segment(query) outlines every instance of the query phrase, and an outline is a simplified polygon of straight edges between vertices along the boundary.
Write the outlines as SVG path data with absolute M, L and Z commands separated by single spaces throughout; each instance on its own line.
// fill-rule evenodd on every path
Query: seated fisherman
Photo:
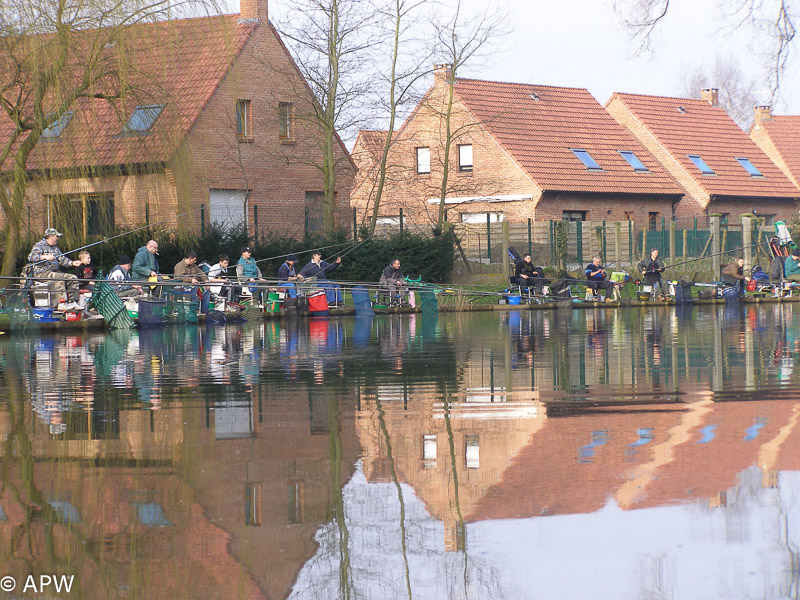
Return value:
M 590 264 L 586 267 L 585 271 L 587 282 L 587 288 L 592 290 L 595 299 L 599 299 L 598 290 L 606 290 L 606 300 L 610 300 L 607 290 L 613 289 L 614 283 L 607 280 L 608 275 L 601 263 L 601 257 L 595 256 Z
M 75 275 L 79 282 L 80 291 L 93 291 L 95 284 L 94 280 L 97 279 L 98 269 L 92 262 L 90 253 L 86 250 L 83 250 L 77 255 L 80 262 L 79 266 L 75 270 Z
M 295 254 L 289 254 L 286 258 L 284 263 L 279 267 L 278 274 L 278 278 L 280 282 L 286 282 L 279 287 L 286 290 L 290 298 L 297 298 L 297 290 L 294 282 L 301 282 L 306 278 L 296 272 L 295 264 L 297 263 L 297 258 Z
M 158 252 L 159 244 L 154 240 L 149 240 L 146 245 L 139 248 L 134 258 L 131 268 L 131 275 L 133 280 L 144 282 L 153 279 L 154 281 L 159 279 L 158 273 L 159 267 L 158 262 L 155 257 Z
M 662 274 L 665 270 L 665 266 L 659 257 L 659 249 L 653 248 L 650 253 L 649 259 L 642 260 L 638 265 L 637 268 L 642 274 L 644 282 L 651 287 L 651 293 L 650 298 L 664 300 L 665 296 L 662 284 Z
M 217 278 L 210 279 L 204 271 L 197 266 L 197 254 L 193 251 L 187 251 L 185 255 L 184 259 L 177 263 L 174 270 L 175 277 L 186 283 L 197 285 L 207 282 L 216 283 L 224 283 L 224 280 Z M 208 311 L 211 289 L 201 289 L 201 313 L 205 314 Z
M 533 266 L 531 256 L 528 252 L 522 255 L 522 260 L 516 262 L 515 274 L 512 281 L 521 287 L 523 290 L 527 288 L 533 288 L 541 293 L 542 286 L 550 283 L 550 281 L 543 278 L 544 272 L 542 267 Z
M 327 278 L 329 274 L 339 268 L 342 262 L 342 258 L 338 257 L 332 264 L 322 260 L 322 251 L 316 250 L 313 251 L 311 261 L 298 273 L 306 279 L 316 277 L 317 282 L 321 282 L 319 287 L 326 289 L 326 297 L 329 304 L 333 304 L 337 302 L 341 303 L 343 299 L 342 293 L 339 284 L 332 282 Z
M 121 255 L 118 261 L 118 264 L 113 267 L 109 273 L 108 278 L 109 283 L 116 294 L 121 297 L 131 297 L 142 293 L 142 287 L 137 285 L 132 285 L 126 282 L 131 282 L 131 258 L 127 255 Z
M 226 298 L 229 302 L 237 298 L 241 288 L 231 285 L 228 279 L 228 269 L 230 261 L 228 254 L 220 254 L 218 258 L 218 262 L 211 266 L 208 273 L 209 278 L 226 283 L 216 286 L 211 286 L 211 292 L 216 295 Z
M 256 262 L 252 257 L 252 247 L 246 246 L 241 249 L 241 256 L 236 265 L 236 272 L 238 280 L 243 283 L 250 284 L 247 289 L 252 293 L 255 300 L 260 304 L 263 294 L 263 289 L 258 285 L 264 283 L 262 274 Z
M 383 271 L 380 280 L 380 285 L 388 288 L 390 299 L 390 306 L 394 304 L 408 304 L 408 286 L 405 280 L 399 259 L 394 259 Z
M 795 248 L 791 253 L 784 261 L 784 275 L 785 279 L 795 282 L 800 282 L 800 249 Z
M 729 286 L 736 286 L 739 297 L 744 296 L 745 290 L 745 284 L 751 279 L 743 274 L 744 258 L 737 258 L 728 264 L 722 271 L 722 282 Z
M 32 267 L 32 274 L 35 279 L 55 280 L 48 286 L 59 294 L 68 295 L 67 301 L 77 301 L 78 284 L 76 276 L 71 273 L 62 273 L 59 268 L 79 267 L 81 260 L 71 260 L 64 255 L 58 245 L 58 240 L 63 234 L 53 228 L 49 228 L 45 231 L 43 239 L 36 243 L 28 256 L 28 260 Z M 52 307 L 57 306 L 58 297 L 51 298 Z

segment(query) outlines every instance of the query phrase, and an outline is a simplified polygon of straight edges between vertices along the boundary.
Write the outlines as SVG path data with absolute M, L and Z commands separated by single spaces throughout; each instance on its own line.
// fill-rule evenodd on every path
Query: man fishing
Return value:
M 290 254 L 286 258 L 284 263 L 278 268 L 278 278 L 280 282 L 284 282 L 281 288 L 286 290 L 290 298 L 297 298 L 297 294 L 295 282 L 301 282 L 304 280 L 304 276 L 296 272 L 295 264 L 297 263 L 297 256 L 294 254 Z
M 241 248 L 241 255 L 236 265 L 236 273 L 240 283 L 251 284 L 247 287 L 260 304 L 262 297 L 262 289 L 257 285 L 264 282 L 261 271 L 258 267 L 256 262 L 252 257 L 252 247 L 246 246 Z
M 650 253 L 649 259 L 642 260 L 636 268 L 641 272 L 645 283 L 651 287 L 651 292 L 650 297 L 653 301 L 656 297 L 660 300 L 665 300 L 666 296 L 663 289 L 661 272 L 662 273 L 666 270 L 663 262 L 659 257 L 659 249 L 653 248 Z
M 395 258 L 383 271 L 380 280 L 380 285 L 389 289 L 390 305 L 408 303 L 408 285 L 405 280 L 401 265 L 400 260 Z
M 614 283 L 606 280 L 608 276 L 602 264 L 601 257 L 595 256 L 590 264 L 586 267 L 585 272 L 587 283 L 587 288 L 593 291 L 594 300 L 599 300 L 598 290 L 606 290 L 606 301 L 611 301 L 614 299 L 608 296 L 608 290 L 613 289 Z
M 132 274 L 132 278 L 138 281 L 147 281 L 152 277 L 158 277 L 159 266 L 155 256 L 158 252 L 159 244 L 154 240 L 149 240 L 146 245 L 139 248 L 134 258 L 131 269 Z
M 322 282 L 319 287 L 326 289 L 326 297 L 329 304 L 341 303 L 343 299 L 342 293 L 339 284 L 332 282 L 327 278 L 329 274 L 339 268 L 342 262 L 342 258 L 338 256 L 332 264 L 322 260 L 322 252 L 318 250 L 313 251 L 311 261 L 301 270 L 300 275 L 306 278 L 316 277 L 317 282 Z
M 131 258 L 127 255 L 121 255 L 116 265 L 109 271 L 108 280 L 113 287 L 115 293 L 121 297 L 128 297 L 143 293 L 141 286 L 129 284 L 132 278 L 130 273 L 131 267 Z
M 786 257 L 784 264 L 784 273 L 785 279 L 795 282 L 800 282 L 800 249 L 795 248 L 792 251 L 790 256 Z
M 81 260 L 71 260 L 64 255 L 58 245 L 58 239 L 63 235 L 54 228 L 47 228 L 42 239 L 34 245 L 28 257 L 28 261 L 32 265 L 34 278 L 40 279 L 55 280 L 49 285 L 51 289 L 63 295 L 69 295 L 68 300 L 73 301 L 77 299 L 78 287 L 77 277 L 71 273 L 64 273 L 59 270 L 60 267 L 67 268 L 81 266 Z M 57 306 L 58 297 L 55 301 L 51 300 L 51 307 Z
M 516 262 L 515 271 L 514 282 L 522 288 L 533 288 L 540 292 L 543 285 L 550 284 L 549 280 L 543 279 L 543 269 L 533 265 L 530 253 L 524 253 L 521 260 Z
M 726 285 L 736 287 L 738 296 L 742 298 L 745 294 L 745 283 L 751 281 L 749 277 L 743 274 L 744 258 L 737 258 L 728 264 L 722 271 L 722 280 Z

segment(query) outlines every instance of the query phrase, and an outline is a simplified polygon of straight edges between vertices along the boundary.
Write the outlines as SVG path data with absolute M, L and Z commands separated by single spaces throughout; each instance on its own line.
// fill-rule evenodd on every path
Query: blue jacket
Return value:
M 281 281 L 288 281 L 289 277 L 293 277 L 297 275 L 294 265 L 289 265 L 286 261 L 279 267 L 278 274 L 278 279 Z
M 151 272 L 158 272 L 159 268 L 158 263 L 154 255 L 147 250 L 146 246 L 142 246 L 138 250 L 131 267 L 132 278 L 139 281 L 147 281 Z
M 603 266 L 597 266 L 592 263 L 586 266 L 585 272 L 587 280 L 592 281 L 604 281 L 608 275 L 602 273 Z M 594 275 L 590 274 L 594 273 Z
M 324 281 L 328 280 L 328 274 L 336 270 L 340 265 L 340 263 L 329 263 L 325 261 L 320 261 L 319 266 L 311 260 L 302 270 L 300 274 L 307 278 L 316 276 L 317 281 Z

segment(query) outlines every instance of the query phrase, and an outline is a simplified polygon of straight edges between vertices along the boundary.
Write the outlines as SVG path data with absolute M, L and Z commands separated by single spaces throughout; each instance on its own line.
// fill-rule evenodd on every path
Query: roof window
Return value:
M 641 172 L 648 172 L 648 169 L 632 151 L 619 151 L 620 155 L 625 159 L 634 171 Z
M 73 115 L 73 111 L 67 111 L 49 124 L 42 132 L 40 137 L 46 140 L 54 140 L 59 138 L 69 123 Z
M 163 110 L 164 104 L 137 106 L 123 129 L 123 134 L 132 133 L 141 133 L 149 131 Z
M 736 159 L 743 168 L 753 177 L 763 177 L 763 175 L 752 163 L 748 158 L 740 157 L 736 157 Z
M 532 99 L 535 101 L 539 101 L 540 99 L 540 97 L 534 92 L 533 91 L 530 95 L 531 99 Z
M 702 174 L 707 175 L 714 175 L 715 173 L 705 162 L 699 155 L 687 155 L 688 157 L 701 172 Z
M 592 158 L 588 151 L 581 149 L 570 149 L 573 153 L 584 165 L 588 170 L 595 170 L 602 171 L 602 167 Z
M 687 112 L 684 106 L 678 106 L 677 109 L 677 111 L 683 114 Z

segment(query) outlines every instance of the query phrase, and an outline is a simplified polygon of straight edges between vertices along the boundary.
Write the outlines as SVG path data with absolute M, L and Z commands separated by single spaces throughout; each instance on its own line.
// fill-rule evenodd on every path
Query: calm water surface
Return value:
M 74 574 L 72 591 L 47 595 L 60 598 L 202 599 L 319 598 L 519 599 L 796 598 L 800 590 L 800 308 L 765 304 L 727 312 L 719 308 L 550 311 L 335 319 L 193 329 L 173 328 L 72 336 L 0 336 L 0 445 L 2 456 L 0 499 L 0 574 L 22 583 L 28 574 Z M 38 597 L 19 588 L 1 598 Z

